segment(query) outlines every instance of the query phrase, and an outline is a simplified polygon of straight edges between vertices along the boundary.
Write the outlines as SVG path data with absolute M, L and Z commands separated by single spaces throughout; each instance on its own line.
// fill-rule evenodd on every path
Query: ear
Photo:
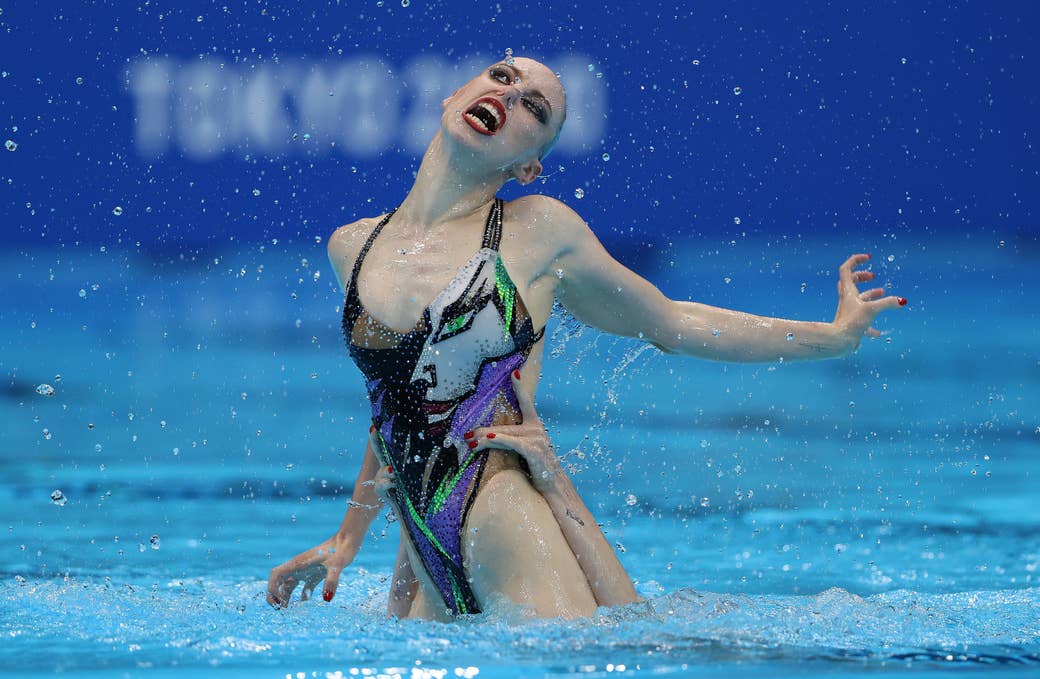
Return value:
M 460 89 L 456 89 L 452 94 L 452 95 L 442 100 L 441 105 L 442 109 L 446 109 L 449 101 L 457 95 Z
M 533 159 L 521 165 L 515 166 L 512 172 L 514 178 L 522 185 L 527 185 L 536 179 L 541 174 L 543 167 L 538 159 Z

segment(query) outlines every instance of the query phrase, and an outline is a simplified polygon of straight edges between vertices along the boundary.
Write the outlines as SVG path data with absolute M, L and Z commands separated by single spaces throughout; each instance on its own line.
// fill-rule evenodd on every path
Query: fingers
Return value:
M 887 309 L 892 309 L 906 306 L 908 302 L 906 298 L 895 296 L 888 296 L 869 303 L 876 307 L 878 312 Z
M 277 593 L 277 596 L 280 601 L 280 606 L 284 608 L 288 606 L 294 591 L 299 584 L 299 580 L 294 577 L 289 577 L 282 580 L 279 585 Z
M 277 608 L 288 604 L 281 599 L 279 591 L 280 587 L 281 575 L 279 574 L 280 568 L 272 569 L 268 584 L 266 600 L 268 604 Z
M 471 447 L 474 452 L 490 448 L 509 450 L 525 456 L 529 447 L 522 437 L 514 436 L 494 431 L 490 431 L 485 434 L 473 439 L 476 445 Z
M 323 597 L 324 601 L 329 602 L 332 600 L 338 587 L 339 578 L 342 571 L 340 568 L 334 567 L 330 567 L 325 578 L 325 583 L 323 591 Z
M 267 602 L 271 605 L 277 607 L 288 607 L 289 599 L 297 581 L 293 578 L 293 574 L 298 571 L 297 564 L 300 557 L 296 557 L 292 560 L 273 569 L 270 574 L 267 591 Z M 290 581 L 292 584 L 286 592 L 287 585 Z
M 519 370 L 514 370 L 511 377 L 514 391 L 520 409 L 524 424 L 539 424 L 540 420 L 535 409 L 531 393 L 526 389 L 526 385 L 521 384 L 521 375 Z
M 863 292 L 859 294 L 859 298 L 864 301 L 869 301 L 878 299 L 885 295 L 885 288 L 875 288 L 870 290 Z
M 854 254 L 847 259 L 839 268 L 838 292 L 842 295 L 847 294 L 855 294 L 856 290 L 855 284 L 854 269 L 859 265 L 868 261 L 872 257 L 868 254 Z
M 388 499 L 390 491 L 394 488 L 395 482 L 394 470 L 392 466 L 387 465 L 382 467 L 378 470 L 374 479 L 374 487 L 377 494 L 384 502 Z

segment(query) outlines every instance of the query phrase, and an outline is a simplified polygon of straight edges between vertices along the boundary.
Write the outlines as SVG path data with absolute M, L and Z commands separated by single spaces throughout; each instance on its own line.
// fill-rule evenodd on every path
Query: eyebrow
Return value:
M 538 100 L 546 106 L 550 117 L 552 116 L 553 108 L 548 100 L 539 90 L 531 89 L 526 92 L 525 96 Z M 523 79 L 525 76 L 521 70 L 504 62 L 499 62 L 497 65 L 510 70 L 514 73 L 514 79 L 519 78 Z

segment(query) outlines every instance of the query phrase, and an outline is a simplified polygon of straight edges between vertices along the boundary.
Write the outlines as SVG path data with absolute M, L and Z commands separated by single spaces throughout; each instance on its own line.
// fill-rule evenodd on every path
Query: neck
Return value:
M 508 177 L 500 169 L 490 172 L 482 166 L 480 159 L 467 151 L 449 147 L 439 130 L 424 155 L 412 187 L 399 208 L 399 213 L 405 222 L 425 230 L 440 224 L 464 217 L 482 209 L 490 203 Z

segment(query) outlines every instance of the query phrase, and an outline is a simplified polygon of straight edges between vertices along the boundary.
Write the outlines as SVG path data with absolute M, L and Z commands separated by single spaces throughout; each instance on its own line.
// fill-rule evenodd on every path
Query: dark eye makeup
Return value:
M 523 104 L 535 117 L 540 123 L 545 124 L 548 122 L 548 114 L 545 107 L 536 100 L 525 96 L 521 100 Z M 491 79 L 497 82 L 508 85 L 514 83 L 514 77 L 513 73 L 505 68 L 498 66 L 492 66 L 489 70 L 488 74 Z

